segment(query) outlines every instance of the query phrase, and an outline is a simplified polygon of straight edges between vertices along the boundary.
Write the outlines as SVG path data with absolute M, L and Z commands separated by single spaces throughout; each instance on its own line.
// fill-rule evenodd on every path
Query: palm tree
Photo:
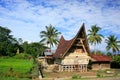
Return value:
M 48 26 L 46 26 L 46 31 L 41 31 L 40 33 L 40 37 L 43 38 L 41 39 L 45 41 L 48 46 L 49 43 L 50 46 L 50 50 L 51 48 L 51 47 L 58 44 L 59 40 L 58 36 L 62 33 L 58 32 L 58 30 L 54 29 L 56 28 L 51 25 L 51 24 Z
M 93 25 L 91 28 L 91 29 L 88 30 L 89 34 L 88 35 L 88 41 L 92 44 L 94 44 L 94 54 L 96 54 L 96 44 L 97 44 L 101 43 L 102 39 L 102 37 L 105 37 L 102 35 L 97 33 L 101 30 L 101 28 L 96 26 L 97 25 Z
M 117 42 L 119 50 L 118 53 L 120 53 L 120 40 L 118 41 Z
M 108 50 L 112 49 L 112 51 L 114 54 L 118 51 L 119 52 L 120 51 L 119 46 L 120 48 L 120 45 L 117 44 L 120 43 L 120 41 L 117 40 L 117 37 L 113 36 L 115 35 L 110 35 L 111 36 L 107 37 L 107 39 L 105 39 L 106 44 L 107 43 L 106 49 Z

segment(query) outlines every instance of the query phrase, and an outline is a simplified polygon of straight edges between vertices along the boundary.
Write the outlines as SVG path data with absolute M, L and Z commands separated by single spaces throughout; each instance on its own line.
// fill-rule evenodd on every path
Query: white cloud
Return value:
M 69 39 L 73 38 L 76 34 L 82 23 L 85 23 L 86 28 L 86 32 L 89 28 L 90 30 L 91 25 L 97 24 L 97 25 L 101 27 L 103 31 L 110 32 L 112 31 L 113 34 L 117 34 L 118 38 L 120 38 L 120 36 L 118 36 L 120 31 L 120 25 L 119 20 L 120 22 L 120 15 L 119 17 L 120 11 L 120 4 L 119 0 L 111 1 L 103 0 L 97 1 L 99 0 L 90 1 L 92 0 L 79 0 L 81 1 L 76 0 L 72 1 L 67 0 L 59 0 L 61 1 L 55 0 L 50 0 L 52 1 L 46 0 L 31 1 L 23 0 L 2 0 L 4 1 L 0 1 L 0 24 L 1 26 L 5 26 L 11 29 L 13 32 L 12 34 L 16 36 L 14 37 L 20 37 L 24 39 L 22 40 L 36 41 L 40 41 L 39 34 L 40 31 L 45 29 L 45 26 L 51 24 L 61 31 L 62 33 L 65 37 L 65 39 Z

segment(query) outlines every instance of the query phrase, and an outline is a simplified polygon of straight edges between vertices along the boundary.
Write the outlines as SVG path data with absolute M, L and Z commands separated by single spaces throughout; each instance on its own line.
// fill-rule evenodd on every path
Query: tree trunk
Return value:
M 94 44 L 94 53 L 96 56 L 96 44 Z

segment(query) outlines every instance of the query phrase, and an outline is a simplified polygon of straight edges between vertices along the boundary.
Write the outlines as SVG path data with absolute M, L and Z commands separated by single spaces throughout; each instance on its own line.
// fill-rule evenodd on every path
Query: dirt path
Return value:
M 113 77 L 111 78 L 101 78 L 89 79 L 85 79 L 88 80 L 120 80 L 120 77 Z
M 76 79 L 77 80 L 120 80 L 120 77 L 111 77 L 109 78 L 95 78 L 83 79 Z M 45 79 L 41 79 L 44 80 L 72 80 L 71 78 L 47 78 Z M 74 79 L 73 80 L 76 80 Z

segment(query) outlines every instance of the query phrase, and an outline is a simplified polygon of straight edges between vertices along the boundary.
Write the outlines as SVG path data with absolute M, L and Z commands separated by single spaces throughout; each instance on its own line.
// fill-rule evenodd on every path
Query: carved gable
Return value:
M 54 53 L 54 57 L 59 58 L 61 58 L 62 62 L 61 60 L 61 64 L 67 65 L 68 64 L 88 64 L 90 57 L 88 56 L 89 52 L 89 46 L 87 40 L 85 29 L 84 24 L 83 24 L 81 28 L 79 30 L 77 34 L 73 39 L 69 40 L 66 40 L 62 37 L 64 36 L 62 36 L 59 44 L 55 54 Z

